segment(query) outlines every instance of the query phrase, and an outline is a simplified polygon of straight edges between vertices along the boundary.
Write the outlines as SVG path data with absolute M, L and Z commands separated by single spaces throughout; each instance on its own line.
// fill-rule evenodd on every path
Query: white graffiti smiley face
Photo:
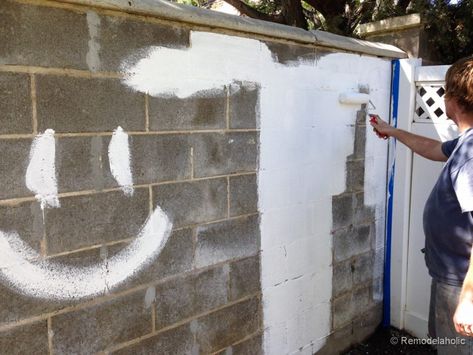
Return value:
M 137 237 L 125 248 L 113 256 L 93 265 L 85 267 L 75 267 L 48 260 L 42 260 L 39 254 L 26 244 L 16 232 L 7 233 L 0 230 L 0 248 L 2 255 L 0 262 L 0 280 L 18 292 L 32 297 L 65 300 L 79 299 L 98 295 L 115 288 L 147 266 L 159 255 L 171 234 L 172 222 L 160 207 L 156 207 L 142 227 Z M 30 153 L 30 159 L 26 174 L 26 186 L 34 193 L 41 204 L 41 208 L 60 208 L 55 167 L 55 139 L 53 130 L 49 129 L 38 135 L 33 142 Z M 129 196 L 133 195 L 133 182 L 130 164 L 130 156 L 128 136 L 119 126 L 113 133 L 108 149 L 111 173 L 125 195 Z

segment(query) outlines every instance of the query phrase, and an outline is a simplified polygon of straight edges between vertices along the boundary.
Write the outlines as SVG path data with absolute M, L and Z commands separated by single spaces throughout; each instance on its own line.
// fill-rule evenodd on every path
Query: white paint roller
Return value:
M 369 94 L 363 93 L 341 93 L 339 96 L 339 101 L 341 104 L 356 105 L 362 104 L 366 104 L 370 102 L 370 98 Z

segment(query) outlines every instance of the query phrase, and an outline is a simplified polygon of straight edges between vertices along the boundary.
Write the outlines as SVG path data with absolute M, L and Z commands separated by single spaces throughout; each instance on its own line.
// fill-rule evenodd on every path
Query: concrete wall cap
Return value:
M 418 27 L 422 27 L 421 17 L 419 13 L 385 19 L 379 21 L 362 24 L 357 26 L 356 33 L 364 37 L 375 34 L 386 32 L 400 31 L 406 29 Z
M 249 34 L 255 34 L 307 44 L 326 47 L 359 53 L 391 58 L 406 58 L 408 54 L 393 46 L 343 37 L 320 31 L 308 31 L 298 28 L 260 20 L 231 15 L 162 0 L 52 0 L 61 3 L 67 3 L 120 11 L 135 14 L 152 16 L 168 20 L 216 28 L 231 30 Z

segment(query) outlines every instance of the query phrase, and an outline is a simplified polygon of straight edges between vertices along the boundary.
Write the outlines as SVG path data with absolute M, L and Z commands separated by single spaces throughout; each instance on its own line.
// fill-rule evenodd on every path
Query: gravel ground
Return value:
M 429 345 L 416 345 L 411 343 L 418 339 L 405 332 L 392 327 L 388 328 L 379 328 L 370 338 L 354 347 L 343 354 L 348 355 L 359 355 L 372 354 L 376 355 L 380 354 L 410 354 L 414 355 L 431 354 L 435 354 L 437 353 L 435 349 Z

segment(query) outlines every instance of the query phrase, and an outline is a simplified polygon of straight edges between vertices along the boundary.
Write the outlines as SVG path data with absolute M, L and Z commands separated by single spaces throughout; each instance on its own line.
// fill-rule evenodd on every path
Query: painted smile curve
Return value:
M 91 266 L 75 267 L 48 260 L 43 260 L 41 256 L 22 240 L 17 233 L 0 231 L 0 281 L 20 293 L 36 298 L 64 300 L 75 300 L 103 294 L 120 285 L 150 264 L 162 251 L 172 231 L 172 223 L 164 211 L 158 205 L 143 225 L 138 235 L 129 245 L 113 256 Z M 54 131 L 49 129 L 35 138 L 30 153 L 30 163 L 27 170 L 26 179 L 27 187 L 36 194 L 42 208 L 59 208 L 55 167 L 55 154 Z M 109 158 L 112 175 L 121 187 L 124 194 L 130 196 L 133 192 L 128 141 L 128 135 L 119 127 L 114 131 L 109 148 Z
M 170 235 L 172 228 L 172 224 L 161 208 L 157 207 L 142 228 L 138 236 L 128 246 L 112 257 L 92 266 L 82 267 L 74 267 L 46 260 L 30 261 L 32 259 L 40 259 L 40 255 L 23 242 L 17 233 L 7 233 L 0 231 L 0 250 L 2 250 L 2 259 L 0 263 L 0 277 L 16 290 L 38 298 L 52 298 L 61 300 L 78 299 L 102 294 L 119 285 L 149 265 L 164 247 Z

